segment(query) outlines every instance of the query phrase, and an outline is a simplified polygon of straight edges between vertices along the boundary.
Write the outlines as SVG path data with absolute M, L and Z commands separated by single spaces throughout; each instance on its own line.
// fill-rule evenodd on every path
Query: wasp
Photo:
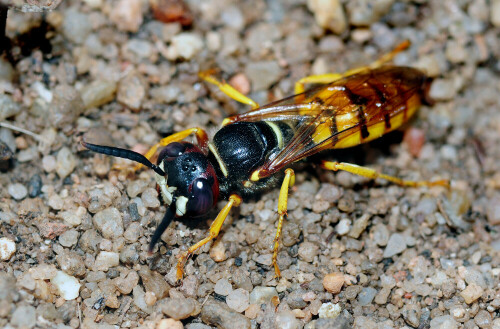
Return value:
M 347 148 L 371 141 L 403 125 L 413 116 L 427 95 L 429 80 L 423 72 L 415 68 L 386 65 L 395 55 L 409 46 L 407 41 L 370 65 L 349 71 L 343 74 L 328 74 L 304 77 L 295 84 L 295 95 L 261 106 L 226 83 L 215 78 L 210 70 L 199 74 L 202 79 L 215 85 L 228 96 L 252 107 L 251 111 L 224 119 L 222 126 L 210 141 L 206 132 L 197 126 L 168 136 L 155 145 L 144 155 L 124 149 L 81 142 L 84 147 L 95 152 L 132 160 L 138 163 L 134 169 L 138 169 L 143 165 L 155 171 L 157 186 L 163 200 L 168 206 L 163 219 L 156 229 L 149 245 L 150 254 L 173 218 L 189 219 L 205 215 L 221 198 L 228 201 L 211 224 L 208 236 L 192 246 L 178 258 L 177 279 L 182 279 L 185 262 L 198 249 L 217 237 L 228 214 L 233 207 L 238 207 L 243 200 L 281 184 L 277 208 L 278 219 L 277 232 L 274 240 L 272 261 L 276 276 L 280 276 L 277 258 L 282 227 L 287 215 L 287 203 L 289 190 L 296 180 L 292 164 L 323 150 Z M 319 164 L 323 169 L 336 171 L 341 170 L 373 179 L 382 178 L 403 186 L 447 186 L 447 180 L 429 181 L 410 181 L 387 175 L 366 167 L 348 163 L 324 160 Z M 305 92 L 304 85 L 310 83 L 319 84 L 314 88 Z M 196 137 L 196 145 L 183 140 L 191 135 Z M 149 160 L 160 150 L 156 165 Z

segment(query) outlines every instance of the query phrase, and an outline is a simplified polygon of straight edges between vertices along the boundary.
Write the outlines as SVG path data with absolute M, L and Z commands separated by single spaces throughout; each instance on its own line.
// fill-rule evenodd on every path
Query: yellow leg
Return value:
M 178 261 L 177 268 L 177 280 L 181 280 L 183 276 L 184 272 L 184 267 L 185 263 L 190 256 L 198 249 L 209 242 L 217 237 L 225 220 L 227 217 L 229 212 L 233 206 L 238 207 L 242 200 L 238 195 L 232 194 L 229 198 L 228 202 L 220 212 L 212 224 L 209 231 L 209 236 L 208 236 L 197 243 L 193 245 L 184 253 L 180 257 Z
M 355 74 L 367 69 L 373 69 L 377 68 L 390 61 L 394 58 L 396 54 L 406 49 L 410 46 L 410 42 L 407 40 L 400 44 L 394 49 L 389 53 L 384 55 L 380 58 L 369 65 L 353 69 L 341 74 L 339 73 L 331 73 L 316 75 L 307 76 L 297 81 L 295 85 L 295 94 L 302 94 L 305 90 L 305 84 L 311 84 L 309 83 L 320 84 L 327 84 L 337 80 L 343 77 Z
M 220 82 L 213 76 L 214 70 L 204 71 L 199 73 L 199 77 L 205 81 L 211 83 L 215 85 L 225 94 L 231 98 L 241 103 L 251 106 L 252 109 L 255 109 L 259 107 L 259 104 L 243 94 L 225 82 Z
M 335 171 L 341 170 L 365 177 L 373 179 L 382 178 L 402 186 L 416 187 L 419 186 L 442 186 L 449 187 L 449 183 L 448 180 L 440 180 L 431 182 L 429 181 L 414 181 L 404 180 L 397 177 L 392 176 L 381 173 L 373 169 L 343 162 L 324 161 L 320 164 L 322 168 Z
M 278 203 L 278 213 L 279 217 L 277 230 L 274 242 L 272 261 L 275 271 L 275 277 L 282 277 L 277 263 L 277 258 L 279 246 L 279 243 L 282 231 L 283 222 L 287 215 L 287 206 L 289 187 L 293 186 L 295 182 L 295 175 L 292 169 L 289 168 L 285 170 L 285 177 L 282 184 L 280 191 Z
M 178 142 L 193 134 L 196 136 L 198 145 L 204 151 L 208 146 L 208 137 L 205 131 L 198 127 L 194 127 L 171 135 L 162 139 L 156 144 L 149 149 L 145 155 L 145 156 L 149 161 L 154 156 L 158 149 L 158 148 L 163 147 L 173 142 Z M 137 171 L 144 166 L 141 164 L 136 164 L 132 170 Z M 113 166 L 113 169 L 124 169 L 120 166 Z

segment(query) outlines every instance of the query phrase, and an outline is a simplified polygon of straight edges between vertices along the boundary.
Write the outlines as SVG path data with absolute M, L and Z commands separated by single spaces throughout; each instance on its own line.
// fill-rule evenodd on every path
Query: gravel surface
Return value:
M 500 328 L 500 28 L 500 0 L 399 1 L 389 0 L 272 0 L 266 1 L 202 0 L 64 0 L 55 11 L 28 13 L 10 9 L 6 31 L 10 44 L 0 63 L 0 327 L 9 328 L 297 328 Z M 166 210 L 157 196 L 153 171 L 141 171 L 133 176 L 112 168 L 113 164 L 128 166 L 129 162 L 89 153 L 77 143 L 84 136 L 87 141 L 144 152 L 163 136 L 198 125 L 213 135 L 225 116 L 248 110 L 196 76 L 201 70 L 221 69 L 221 76 L 261 104 L 292 94 L 294 82 L 305 75 L 338 72 L 370 63 L 408 38 L 413 45 L 395 58 L 395 64 L 422 67 L 433 80 L 429 93 L 435 104 L 423 107 L 407 127 L 369 144 L 314 157 L 297 170 L 296 184 L 291 191 L 278 261 L 283 277 L 277 280 L 270 262 L 275 231 L 278 188 L 232 211 L 219 238 L 187 262 L 185 279 L 176 286 L 175 269 L 178 254 L 207 235 L 208 219 L 172 222 L 152 256 L 148 254 L 148 242 Z M 353 162 L 409 179 L 451 179 L 452 188 L 403 188 L 380 180 L 372 181 L 343 172 L 331 173 L 310 165 L 323 158 Z

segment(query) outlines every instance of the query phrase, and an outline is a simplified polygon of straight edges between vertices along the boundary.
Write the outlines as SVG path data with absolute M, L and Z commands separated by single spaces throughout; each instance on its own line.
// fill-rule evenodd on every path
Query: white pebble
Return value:
M 223 278 L 219 280 L 218 280 L 215 285 L 214 288 L 214 292 L 220 295 L 225 296 L 229 295 L 229 294 L 232 290 L 232 286 L 231 284 L 227 279 Z
M 0 258 L 2 261 L 6 261 L 10 259 L 15 252 L 16 251 L 16 247 L 15 242 L 8 238 L 4 237 L 0 239 Z
M 62 147 L 59 151 L 57 155 L 57 162 L 56 171 L 60 178 L 64 178 L 69 175 L 73 171 L 76 166 L 76 159 L 74 155 L 70 149 L 66 147 Z
M 308 0 L 307 4 L 309 9 L 313 12 L 315 17 L 316 23 L 322 27 L 330 30 L 337 34 L 340 34 L 346 30 L 347 24 L 344 10 L 339 0 Z
M 10 184 L 8 187 L 8 191 L 11 196 L 15 199 L 17 200 L 21 200 L 25 198 L 26 197 L 28 192 L 26 187 L 23 185 L 19 183 L 14 183 L 16 184 Z
M 181 33 L 177 35 L 172 38 L 172 45 L 168 48 L 167 52 L 167 56 L 169 60 L 175 60 L 181 58 L 186 59 L 190 59 L 200 51 L 203 47 L 203 41 L 197 34 L 191 33 L 185 32 L 187 33 Z
M 102 251 L 101 251 L 96 258 L 94 266 L 94 269 L 97 270 L 108 271 L 109 268 L 119 265 L 119 254 L 114 252 Z
M 42 160 L 42 165 L 45 172 L 49 173 L 55 171 L 57 167 L 57 162 L 55 157 L 51 155 L 46 155 L 48 156 L 44 156 Z
M 348 219 L 343 219 L 339 221 L 335 228 L 338 234 L 340 235 L 344 235 L 348 233 L 350 229 L 351 223 L 352 222 Z
M 237 312 L 242 312 L 248 308 L 249 304 L 249 293 L 247 290 L 240 288 L 237 289 L 232 291 L 227 295 L 226 302 L 229 307 Z
M 334 304 L 330 302 L 322 304 L 318 311 L 319 318 L 336 318 L 340 313 L 342 309 L 341 308 L 338 304 Z
M 62 271 L 58 271 L 56 275 L 50 280 L 53 285 L 57 288 L 61 297 L 66 300 L 72 300 L 78 297 L 79 295 L 80 284 L 78 280 L 74 277 L 67 274 Z

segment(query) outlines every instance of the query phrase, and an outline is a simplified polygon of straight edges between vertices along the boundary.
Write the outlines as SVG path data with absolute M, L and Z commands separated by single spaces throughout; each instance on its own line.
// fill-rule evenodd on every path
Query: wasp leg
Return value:
M 279 246 L 279 241 L 281 236 L 282 230 L 283 222 L 287 215 L 287 207 L 289 187 L 293 186 L 295 182 L 295 175 L 292 169 L 289 168 L 285 170 L 285 177 L 282 184 L 280 191 L 278 203 L 278 213 L 279 217 L 276 235 L 274 241 L 272 261 L 275 271 L 275 277 L 281 277 L 281 273 L 278 266 L 277 262 L 277 258 Z
M 349 76 L 358 73 L 367 69 L 375 69 L 392 60 L 397 54 L 406 49 L 410 46 L 410 42 L 407 40 L 398 45 L 389 53 L 385 54 L 380 58 L 369 65 L 352 69 L 343 73 L 331 73 L 316 75 L 307 76 L 298 80 L 295 84 L 295 94 L 302 94 L 305 90 L 305 84 L 327 84 L 335 81 L 343 77 Z
M 416 181 L 404 180 L 400 178 L 393 176 L 387 175 L 370 168 L 364 167 L 349 163 L 328 161 L 324 161 L 320 164 L 322 168 L 335 171 L 341 170 L 365 177 L 373 179 L 382 178 L 399 185 L 404 186 L 412 187 L 423 186 L 440 186 L 449 187 L 449 180 L 425 181 Z
M 214 70 L 209 70 L 207 71 L 203 71 L 198 74 L 200 78 L 207 82 L 215 85 L 225 94 L 231 98 L 241 103 L 251 106 L 252 109 L 255 109 L 259 107 L 258 103 L 246 96 L 227 83 L 223 81 L 223 82 L 219 81 L 213 76 Z
M 184 272 L 184 267 L 185 263 L 190 256 L 198 249 L 209 242 L 217 237 L 225 220 L 227 217 L 229 212 L 233 206 L 238 207 L 243 199 L 237 195 L 234 194 L 230 195 L 228 203 L 224 207 L 219 213 L 216 218 L 211 225 L 208 236 L 197 243 L 191 246 L 186 252 L 182 254 L 178 260 L 177 267 L 177 280 L 181 280 L 183 276 Z
M 171 135 L 162 139 L 156 144 L 151 147 L 144 156 L 150 161 L 159 148 L 167 145 L 173 142 L 177 142 L 182 140 L 192 134 L 195 134 L 199 147 L 204 151 L 208 148 L 208 137 L 206 132 L 202 129 L 198 127 L 194 127 Z M 143 164 L 136 164 L 132 170 L 132 171 L 136 171 L 143 167 Z M 112 169 L 124 169 L 118 165 L 114 165 Z

